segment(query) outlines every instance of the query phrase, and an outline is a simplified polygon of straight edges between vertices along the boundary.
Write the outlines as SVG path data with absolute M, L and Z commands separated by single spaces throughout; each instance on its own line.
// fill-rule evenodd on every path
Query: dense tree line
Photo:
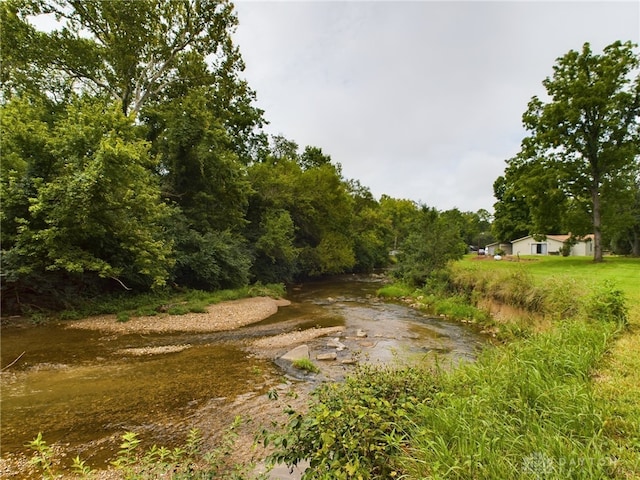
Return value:
M 587 42 L 580 51 L 571 51 L 557 60 L 553 75 L 542 82 L 549 98 L 545 101 L 533 96 L 523 117 L 524 126 L 531 133 L 523 140 L 521 151 L 507 162 L 505 173 L 494 182 L 495 204 L 494 232 L 501 241 L 509 241 L 529 234 L 572 233 L 576 238 L 594 233 L 594 260 L 601 261 L 603 249 L 611 249 L 618 253 L 640 254 L 640 76 L 638 72 L 640 61 L 635 44 L 616 42 L 605 48 L 602 54 L 595 54 Z
M 300 147 L 284 137 L 266 138 L 264 112 L 254 106 L 255 94 L 240 76 L 245 65 L 230 37 L 237 22 L 230 2 L 206 0 L 102 1 L 51 0 L 45 1 L 7 0 L 0 5 L 2 26 L 1 183 L 2 300 L 4 313 L 43 307 L 58 308 L 95 294 L 125 290 L 137 292 L 166 287 L 209 289 L 231 288 L 253 282 L 281 282 L 346 272 L 365 272 L 388 265 L 391 251 L 399 252 L 399 275 L 419 282 L 436 263 L 462 253 L 466 244 L 476 244 L 487 229 L 487 213 L 439 212 L 411 202 L 384 196 L 378 201 L 363 184 L 343 177 L 340 166 L 318 147 Z M 55 15 L 57 29 L 47 32 L 36 30 L 31 19 L 44 14 Z

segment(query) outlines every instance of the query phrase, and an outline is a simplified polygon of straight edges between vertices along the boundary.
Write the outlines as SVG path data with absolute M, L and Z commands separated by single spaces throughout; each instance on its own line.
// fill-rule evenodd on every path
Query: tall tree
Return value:
M 510 163 L 525 162 L 536 175 L 529 175 L 526 180 L 531 188 L 539 192 L 547 190 L 550 184 L 557 186 L 556 192 L 568 199 L 565 223 L 570 224 L 569 214 L 574 210 L 581 215 L 587 212 L 591 215 L 591 226 L 594 236 L 594 261 L 602 261 L 603 195 L 607 190 L 604 186 L 621 177 L 631 177 L 630 171 L 637 170 L 640 152 L 640 76 L 637 72 L 640 62 L 633 43 L 615 42 L 605 48 L 602 54 L 594 54 L 587 42 L 580 51 L 571 51 L 558 59 L 552 76 L 542 81 L 550 100 L 544 102 L 537 97 L 533 97 L 523 117 L 523 124 L 531 133 L 523 141 L 521 154 Z M 530 207 L 539 211 L 538 203 L 528 202 Z M 578 235 L 592 233 L 587 231 L 573 231 Z M 584 224 L 578 220 L 574 225 Z
M 238 49 L 231 39 L 237 23 L 233 4 L 227 0 L 45 0 L 9 0 L 0 11 L 8 28 L 3 28 L 2 47 L 2 75 L 5 96 L 33 87 L 45 90 L 50 95 L 60 96 L 60 92 L 82 91 L 116 100 L 120 103 L 124 114 L 140 115 L 146 106 L 172 100 L 185 95 L 194 88 L 209 87 L 216 90 L 209 107 L 230 135 L 239 158 L 246 163 L 258 158 L 265 147 L 266 140 L 260 130 L 263 124 L 262 111 L 254 106 L 255 94 L 240 76 L 245 66 Z M 57 22 L 51 32 L 38 31 L 30 22 L 32 17 L 46 14 L 55 15 Z

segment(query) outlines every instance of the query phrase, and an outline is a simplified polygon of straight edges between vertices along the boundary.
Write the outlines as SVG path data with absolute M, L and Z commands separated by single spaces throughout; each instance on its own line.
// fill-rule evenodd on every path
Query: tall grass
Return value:
M 605 351 L 608 339 L 615 330 L 615 324 L 590 324 L 578 322 L 564 322 L 555 330 L 486 353 L 476 364 L 464 366 L 448 375 L 441 376 L 441 393 L 421 404 L 411 416 L 408 432 L 408 454 L 398 460 L 408 478 L 450 478 L 454 479 L 537 478 L 553 479 L 580 478 L 607 478 L 615 472 L 615 460 L 608 455 L 606 438 L 602 435 L 604 421 L 589 384 L 590 373 Z
M 447 289 L 435 284 L 410 294 L 415 304 L 430 309 L 446 308 L 461 315 L 475 315 L 475 311 L 458 308 L 464 303 L 488 297 L 549 318 L 551 327 L 484 352 L 476 362 L 451 371 L 403 370 L 365 371 L 341 385 L 326 386 L 306 414 L 292 412 L 292 419 L 284 433 L 277 437 L 277 448 L 273 458 L 293 464 L 305 458 L 312 461 L 304 479 L 352 478 L 371 479 L 403 478 L 408 479 L 568 479 L 631 478 L 640 473 L 640 421 L 631 415 L 639 410 L 636 395 L 634 406 L 625 406 L 613 398 L 614 390 L 603 390 L 595 380 L 616 339 L 628 338 L 627 324 L 635 325 L 635 302 L 629 309 L 625 299 L 638 271 L 629 269 L 621 282 L 610 282 L 616 275 L 604 275 L 596 281 L 598 267 L 583 261 L 570 263 L 569 271 L 552 262 L 545 265 L 544 274 L 528 269 L 537 262 L 524 262 L 520 265 L 487 261 L 456 264 L 450 273 Z M 634 402 L 630 395 L 619 392 L 626 403 Z M 411 378 L 411 382 L 402 385 L 401 378 Z M 451 297 L 443 299 L 442 294 L 448 290 Z M 640 264 L 624 261 L 621 266 Z

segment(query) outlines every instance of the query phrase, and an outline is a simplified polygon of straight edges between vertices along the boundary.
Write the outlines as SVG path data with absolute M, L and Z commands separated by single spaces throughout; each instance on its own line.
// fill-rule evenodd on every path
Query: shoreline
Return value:
M 69 322 L 65 326 L 64 328 L 96 330 L 119 334 L 136 333 L 157 333 L 180 332 L 208 333 L 232 330 L 264 320 L 277 312 L 278 308 L 290 305 L 291 301 L 284 299 L 276 299 L 269 297 L 251 297 L 242 299 L 225 301 L 207 306 L 207 313 L 190 313 L 179 315 L 162 314 L 155 316 L 134 317 L 124 322 L 118 321 L 115 314 L 97 316 Z

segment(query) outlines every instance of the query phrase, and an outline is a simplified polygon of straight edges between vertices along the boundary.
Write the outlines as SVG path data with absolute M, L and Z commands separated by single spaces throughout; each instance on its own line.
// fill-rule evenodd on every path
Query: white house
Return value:
M 507 255 L 512 255 L 512 243 L 506 243 L 494 242 L 486 245 L 485 250 L 486 254 L 490 256 L 494 256 L 498 252 L 503 252 L 500 254 Z
M 564 242 L 570 238 L 570 235 L 546 235 L 543 240 L 537 240 L 531 235 L 511 241 L 513 255 L 561 255 Z M 589 256 L 593 255 L 593 235 L 590 234 L 575 242 L 571 247 L 569 256 Z

